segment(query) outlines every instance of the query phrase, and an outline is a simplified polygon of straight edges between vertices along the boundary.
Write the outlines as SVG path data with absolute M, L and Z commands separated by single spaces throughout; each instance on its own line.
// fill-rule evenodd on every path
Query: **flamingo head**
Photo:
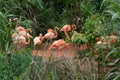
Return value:
M 42 33 L 40 33 L 39 36 L 41 43 L 44 41 L 44 37 Z
M 18 19 L 19 18 L 14 18 L 13 21 L 17 21 Z
M 60 28 L 56 26 L 54 29 L 58 31 L 59 29 Z
M 10 17 L 9 21 L 11 22 L 12 20 Z
M 71 25 L 72 33 L 75 29 L 76 31 L 76 25 L 74 24 Z
M 40 38 L 43 36 L 41 32 L 39 35 Z

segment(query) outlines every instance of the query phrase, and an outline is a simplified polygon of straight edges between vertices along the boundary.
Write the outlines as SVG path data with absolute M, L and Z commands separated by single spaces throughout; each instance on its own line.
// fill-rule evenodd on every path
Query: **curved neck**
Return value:
M 76 28 L 76 25 L 74 24 L 72 24 L 71 26 L 71 30 L 73 33 Z
M 44 36 L 40 35 L 39 34 L 39 38 L 42 43 L 44 40 Z
M 25 38 L 27 38 L 29 40 L 25 42 L 25 44 L 29 44 L 30 42 L 30 38 L 27 34 L 27 33 L 26 31 Z
M 25 42 L 26 46 L 28 44 L 30 44 L 30 38 L 28 36 L 28 41 Z
M 17 29 L 18 25 L 18 18 L 16 21 L 16 26 L 15 26 Z
M 12 26 L 11 19 L 9 19 L 10 25 L 10 35 L 12 35 Z
M 55 34 L 54 38 L 57 38 L 58 37 L 57 28 L 54 28 L 54 32 Z

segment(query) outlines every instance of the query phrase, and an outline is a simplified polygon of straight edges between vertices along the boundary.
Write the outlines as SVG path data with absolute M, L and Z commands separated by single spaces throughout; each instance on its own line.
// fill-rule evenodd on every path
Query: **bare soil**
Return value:
M 79 47 L 74 44 L 72 44 L 66 48 L 61 50 L 48 50 L 48 49 L 50 45 L 48 44 L 43 44 L 39 46 L 38 46 L 32 51 L 32 55 L 35 56 L 41 56 L 45 58 L 50 58 L 51 56 L 55 58 L 60 58 L 64 56 L 68 58 L 73 58 L 77 55 L 76 52 L 79 48 Z

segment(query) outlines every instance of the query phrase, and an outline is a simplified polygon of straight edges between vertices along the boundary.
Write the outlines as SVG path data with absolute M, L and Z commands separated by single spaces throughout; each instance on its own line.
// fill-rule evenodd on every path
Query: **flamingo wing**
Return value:
M 68 25 L 64 25 L 61 29 L 60 31 L 71 31 L 71 26 L 67 24 Z
M 24 28 L 20 26 L 15 29 L 19 32 L 20 31 L 25 31 L 25 28 Z
M 32 38 L 33 38 L 30 34 L 25 31 L 20 31 L 17 33 L 21 36 Z
M 20 31 L 17 33 L 21 36 L 26 36 L 26 31 Z
M 55 34 L 52 32 L 48 32 L 50 33 L 46 33 L 44 36 L 45 39 L 49 39 L 47 38 L 51 39 L 54 38 Z
M 63 40 L 61 39 L 58 40 L 53 42 L 54 43 L 50 46 L 49 50 L 53 48 L 56 49 L 61 49 L 64 45 L 65 44 L 67 43 Z

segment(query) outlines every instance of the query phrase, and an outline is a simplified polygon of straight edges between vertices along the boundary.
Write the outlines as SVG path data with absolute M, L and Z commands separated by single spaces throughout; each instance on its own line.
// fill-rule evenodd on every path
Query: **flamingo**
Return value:
M 21 42 L 21 46 L 23 44 L 24 45 L 25 44 L 26 45 L 30 43 L 30 37 L 28 36 L 24 36 L 19 34 L 19 33 L 15 31 L 12 35 L 12 40 L 14 44 L 19 44 L 19 46 Z M 26 42 L 26 38 L 28 38 L 28 42 Z M 27 35 L 27 33 L 25 34 Z
M 22 36 L 27 37 L 34 38 L 28 33 L 33 31 L 30 30 L 32 29 L 27 29 L 23 30 L 17 30 L 18 34 Z
M 59 40 L 54 41 L 49 48 L 49 50 L 54 49 L 58 50 L 63 49 L 67 47 L 68 47 L 69 43 L 66 43 L 63 39 L 59 39 Z
M 17 50 L 19 46 L 21 49 L 23 47 L 24 49 L 24 46 L 30 44 L 30 38 L 32 38 L 32 36 L 27 32 L 31 32 L 31 29 L 27 28 L 29 29 L 25 29 L 25 28 L 18 25 L 18 18 L 14 18 L 13 20 L 17 21 L 16 24 L 15 32 L 12 34 L 12 40 L 14 45 L 17 45 Z M 27 38 L 28 40 L 29 41 L 26 40 Z M 9 21 L 11 21 L 10 19 Z
M 16 31 L 20 31 L 18 32 L 22 31 L 25 31 L 25 28 L 23 27 L 18 25 L 18 18 L 14 18 L 13 21 L 16 21 L 16 27 L 15 25 Z
M 106 37 L 108 38 L 110 43 L 113 44 L 115 44 L 117 41 L 117 36 L 112 33 L 110 34 L 112 35 Z
M 31 32 L 32 32 L 30 28 L 26 29 L 23 27 L 18 25 L 18 18 L 15 18 L 12 20 L 16 21 L 16 27 L 15 31 L 18 32 L 19 35 L 27 37 L 34 38 L 28 33 Z
M 27 28 L 29 29 L 25 29 L 24 27 L 18 26 L 18 18 L 15 18 L 12 20 L 16 21 L 16 27 L 15 31 L 12 35 L 12 39 L 14 43 L 18 43 L 19 37 L 22 36 L 27 37 L 25 38 L 30 37 L 32 38 L 32 36 L 27 32 L 31 32 L 31 29 Z M 10 27 L 12 27 L 11 23 L 11 19 L 9 19 L 10 23 Z
M 76 28 L 76 26 L 77 25 L 73 24 L 71 26 L 71 31 L 74 32 Z
M 12 38 L 13 44 L 17 46 L 17 51 L 19 46 L 19 48 L 23 48 L 27 45 L 30 44 L 30 37 L 27 37 L 28 39 L 28 41 L 26 41 L 26 37 L 19 35 L 17 32 L 15 32 L 12 34 Z
M 56 27 L 53 29 L 49 28 L 47 32 L 43 37 L 45 39 L 50 39 L 50 42 L 53 38 L 54 39 L 58 37 L 57 29 L 58 31 L 59 29 L 60 28 Z
M 111 44 L 115 44 L 117 41 L 117 36 L 111 33 L 111 35 L 109 36 L 104 36 L 106 37 L 101 36 L 100 38 L 96 38 L 97 42 L 96 44 L 98 45 L 103 44 L 105 45 L 109 43 Z
M 18 18 L 14 18 L 13 21 L 16 21 L 16 27 L 15 25 L 16 29 L 18 26 Z
M 67 24 L 63 26 L 60 31 L 64 31 L 65 35 L 66 35 L 67 39 L 71 39 L 70 38 L 67 32 L 72 31 L 73 33 L 76 28 L 76 25 L 74 24 L 71 25 Z
M 30 44 L 30 37 L 26 37 L 29 39 L 27 40 L 25 39 L 27 38 L 23 36 L 19 36 L 19 40 L 17 44 L 17 50 L 21 50 L 24 51 L 24 50 L 26 46 L 26 45 Z
M 26 41 L 26 37 L 22 36 L 19 36 L 19 38 L 18 45 L 22 47 L 25 45 L 31 44 L 30 43 L 30 38 L 28 37 L 27 36 L 28 40 L 29 41 Z
M 37 36 L 33 39 L 34 43 L 34 46 L 41 44 L 43 41 L 43 37 L 42 39 L 43 36 L 40 32 L 39 36 Z

